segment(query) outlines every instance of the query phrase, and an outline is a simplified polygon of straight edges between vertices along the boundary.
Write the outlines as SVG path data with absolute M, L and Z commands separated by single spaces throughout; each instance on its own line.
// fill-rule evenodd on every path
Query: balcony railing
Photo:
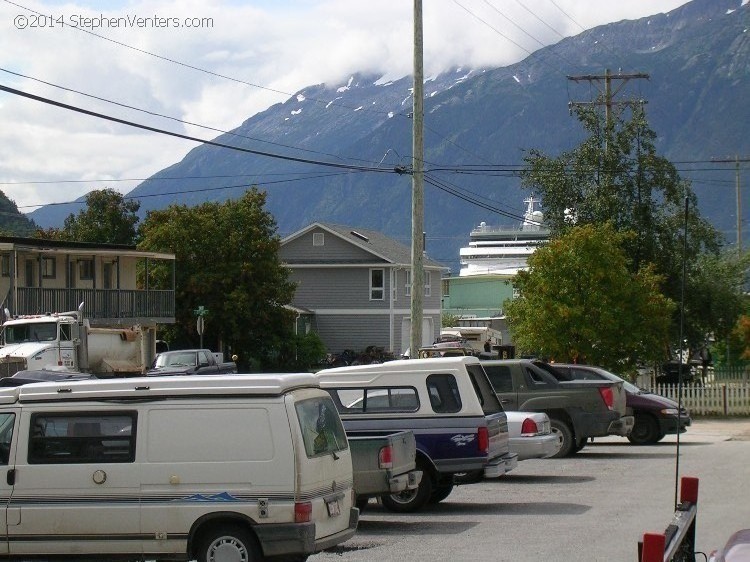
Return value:
M 101 319 L 149 319 L 173 322 L 175 314 L 175 292 L 171 290 L 80 289 L 76 288 L 51 289 L 47 288 L 18 288 L 17 293 L 17 301 L 10 312 L 14 315 L 39 314 L 77 310 L 81 302 L 85 303 L 84 316 L 93 320 Z

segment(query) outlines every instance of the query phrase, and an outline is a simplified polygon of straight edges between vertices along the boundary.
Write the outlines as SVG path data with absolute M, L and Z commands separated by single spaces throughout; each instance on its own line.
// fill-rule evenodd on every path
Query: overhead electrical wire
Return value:
M 290 149 L 305 152 L 342 159 L 339 155 L 312 150 L 261 139 L 193 122 L 126 104 L 56 84 L 30 76 L 15 72 L 0 66 L 0 71 L 13 75 L 38 82 L 45 85 L 100 101 L 117 106 L 188 125 L 224 134 Z M 350 160 L 357 160 L 353 158 L 347 158 Z
M 351 165 L 310 159 L 272 153 L 245 148 L 203 139 L 150 126 L 88 110 L 29 93 L 2 85 L 0 85 L 0 90 L 12 94 L 57 107 L 105 120 L 122 124 L 136 128 L 196 142 L 203 144 L 281 160 L 337 168 L 362 171 L 396 173 L 391 169 Z
M 300 181 L 308 181 L 314 179 L 345 175 L 360 172 L 352 170 L 334 173 L 314 175 L 296 178 L 291 178 L 280 180 L 260 182 L 246 183 L 234 185 L 216 186 L 184 190 L 136 195 L 123 195 L 124 200 L 137 200 L 156 197 L 162 197 L 172 195 L 178 195 L 243 188 L 248 188 L 254 186 L 263 186 Z M 86 201 L 68 201 L 64 202 L 45 203 L 44 206 L 56 206 L 80 204 L 86 204 Z M 41 205 L 22 205 L 17 207 L 18 209 L 25 208 L 38 207 Z
M 74 26 L 61 22 L 62 26 L 72 28 L 109 42 L 158 59 L 167 62 L 209 75 L 274 93 L 290 97 L 294 94 L 247 81 L 216 72 L 143 49 L 99 34 L 80 26 Z M 338 103 L 327 100 L 322 100 L 311 97 L 307 99 L 326 106 L 331 105 L 351 110 L 359 109 L 362 111 L 386 115 L 390 112 L 376 110 L 369 108 L 361 108 Z M 2 0 L 7 3 L 27 11 L 44 16 L 43 13 L 28 7 L 9 0 Z M 396 115 L 405 117 L 405 115 L 397 112 Z

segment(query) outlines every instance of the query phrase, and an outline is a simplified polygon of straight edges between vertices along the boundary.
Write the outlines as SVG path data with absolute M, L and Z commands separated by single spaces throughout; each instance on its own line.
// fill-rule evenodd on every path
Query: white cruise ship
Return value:
M 459 276 L 463 277 L 468 276 L 494 274 L 514 275 L 520 270 L 526 268 L 528 258 L 540 244 L 549 240 L 550 232 L 543 224 L 543 212 L 534 209 L 535 204 L 540 204 L 531 196 L 523 201 L 527 205 L 523 222 L 518 226 L 495 227 L 489 226 L 484 222 L 471 231 L 469 246 L 461 248 L 460 253 L 461 268 Z

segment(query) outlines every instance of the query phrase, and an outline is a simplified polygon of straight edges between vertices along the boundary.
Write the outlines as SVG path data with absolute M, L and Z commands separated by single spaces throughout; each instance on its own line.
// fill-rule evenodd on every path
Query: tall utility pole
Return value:
M 615 106 L 641 104 L 646 102 L 642 100 L 632 100 L 616 101 L 614 100 L 630 79 L 649 79 L 649 75 L 644 73 L 626 74 L 611 74 L 609 69 L 606 69 L 604 75 L 590 75 L 568 76 L 569 80 L 577 82 L 583 81 L 587 81 L 591 84 L 595 85 L 602 95 L 603 99 L 599 101 L 583 102 L 570 102 L 569 107 L 575 106 L 596 105 L 605 107 L 605 153 L 606 155 L 609 142 L 609 136 L 611 131 L 612 109 Z M 621 81 L 620 85 L 613 92 L 612 85 L 612 81 Z
M 742 215 L 741 196 L 740 173 L 740 162 L 750 162 L 750 158 L 740 158 L 738 154 L 732 159 L 712 159 L 711 162 L 728 163 L 735 162 L 736 188 L 736 241 L 738 254 L 741 254 L 742 250 Z
M 413 98 L 412 215 L 411 276 L 411 315 L 410 354 L 412 358 L 418 357 L 418 350 L 422 343 L 423 301 L 424 289 L 424 244 L 423 240 L 424 224 L 424 177 L 423 172 L 424 154 L 423 131 L 423 92 L 424 88 L 423 77 L 423 47 L 422 0 L 414 0 Z

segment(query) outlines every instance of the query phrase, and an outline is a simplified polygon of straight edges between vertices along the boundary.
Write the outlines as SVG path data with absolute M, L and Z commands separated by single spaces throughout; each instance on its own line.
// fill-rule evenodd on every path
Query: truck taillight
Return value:
M 478 448 L 481 453 L 489 453 L 489 432 L 488 427 L 484 426 L 478 428 Z
M 312 502 L 299 502 L 295 503 L 294 510 L 295 523 L 303 523 L 311 521 L 312 507 Z
M 393 468 L 393 451 L 391 445 L 386 446 L 381 448 L 379 452 L 379 467 L 387 469 Z
M 525 418 L 522 424 L 521 431 L 521 435 L 536 435 L 538 432 L 538 427 L 535 421 L 530 418 Z
M 612 388 L 599 388 L 599 391 L 602 398 L 609 410 L 614 410 L 614 394 Z

